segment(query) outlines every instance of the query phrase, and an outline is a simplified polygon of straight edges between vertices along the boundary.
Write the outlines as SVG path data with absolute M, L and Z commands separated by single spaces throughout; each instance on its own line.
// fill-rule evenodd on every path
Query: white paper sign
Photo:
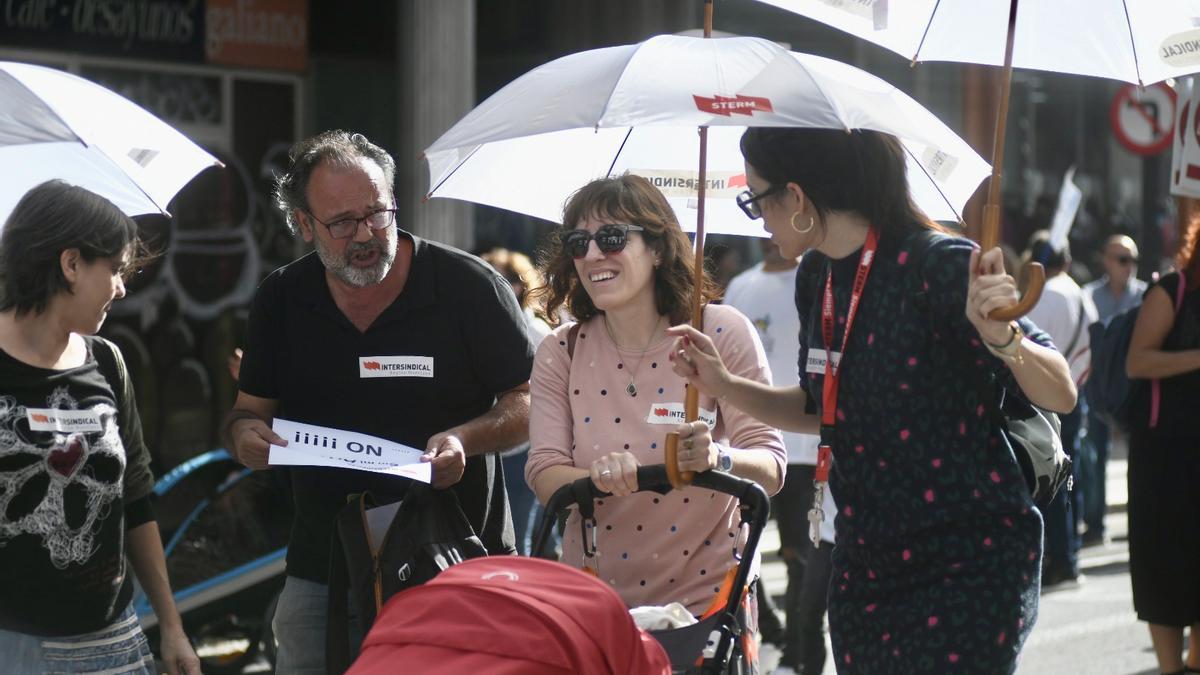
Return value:
M 1071 167 L 1064 176 L 1056 210 L 1051 224 L 1049 243 L 1053 250 L 1060 251 L 1064 249 L 1067 243 L 1069 232 L 1073 224 L 1082 199 L 1082 192 L 1073 182 L 1076 167 Z
M 1194 198 L 1200 198 L 1200 87 L 1196 86 L 1195 77 L 1177 79 L 1176 86 L 1177 98 L 1175 126 L 1173 132 L 1173 144 L 1171 186 L 1171 195 Z
M 320 466 L 352 469 L 405 477 L 427 483 L 431 482 L 431 464 L 418 461 L 423 451 L 381 438 L 337 429 L 305 424 L 275 417 L 272 427 L 277 434 L 288 441 L 288 447 L 271 445 L 269 455 L 269 465 Z

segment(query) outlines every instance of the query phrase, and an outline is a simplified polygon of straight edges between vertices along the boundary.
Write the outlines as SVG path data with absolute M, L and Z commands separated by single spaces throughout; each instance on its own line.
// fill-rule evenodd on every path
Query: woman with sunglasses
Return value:
M 161 658 L 170 674 L 200 674 L 200 663 L 187 638 L 168 583 L 162 541 L 150 502 L 154 484 L 132 389 L 120 351 L 110 342 L 95 336 L 113 303 L 125 295 L 124 277 L 137 267 L 137 225 L 109 201 L 81 187 L 50 180 L 25 193 L 7 220 L 0 238 L 0 570 L 0 670 L 7 673 L 159 673 L 132 606 L 135 575 L 158 616 Z
M 991 320 L 988 314 L 1017 300 L 1014 280 L 1004 273 L 999 248 L 981 254 L 970 240 L 947 236 L 914 205 L 907 189 L 905 152 L 895 137 L 870 131 L 752 128 L 742 138 L 749 190 L 739 201 L 750 218 L 760 218 L 785 257 L 805 254 L 797 274 L 796 301 L 801 321 L 798 386 L 777 389 L 729 372 L 708 337 L 678 326 L 676 369 L 703 392 L 784 430 L 821 434 L 817 479 L 828 477 L 838 508 L 828 615 L 838 673 L 1011 673 L 1036 616 L 1043 526 L 1014 455 L 984 393 L 998 382 L 1010 396 L 1050 410 L 1069 412 L 1077 395 L 1066 363 L 1032 322 Z
M 574 194 L 565 208 L 560 250 L 545 255 L 547 314 L 554 318 L 563 304 L 579 322 L 560 326 L 545 339 L 537 353 L 531 379 L 530 450 L 525 476 L 543 504 L 562 485 L 589 476 L 596 487 L 615 496 L 596 502 L 600 554 L 593 567 L 600 578 L 611 585 L 631 607 L 679 602 L 695 615 L 704 612 L 717 593 L 739 544 L 736 500 L 695 487 L 666 494 L 637 493 L 636 467 L 663 463 L 665 433 L 680 432 L 679 470 L 688 471 L 722 470 L 758 482 L 772 495 L 782 486 L 786 459 L 779 432 L 710 396 L 700 396 L 700 421 L 682 424 L 686 381 L 671 372 L 668 326 L 687 321 L 693 289 L 693 259 L 690 244 L 663 195 L 642 177 L 627 175 L 593 181 Z M 769 368 L 756 331 L 745 317 L 730 307 L 709 304 L 704 311 L 704 330 L 734 372 L 755 382 L 769 383 Z M 564 533 L 563 561 L 583 567 L 583 544 L 577 513 L 572 514 Z M 704 300 L 714 299 L 712 282 L 705 277 Z

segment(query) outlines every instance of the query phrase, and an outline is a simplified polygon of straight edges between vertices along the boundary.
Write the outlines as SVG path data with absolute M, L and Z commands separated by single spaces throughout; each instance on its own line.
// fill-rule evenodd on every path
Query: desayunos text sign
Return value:
M 272 425 L 274 432 L 289 442 L 287 447 L 271 445 L 269 456 L 269 465 L 314 466 L 344 468 L 400 476 L 427 483 L 431 482 L 431 464 L 419 462 L 423 451 L 381 438 L 343 430 L 307 424 L 276 418 Z

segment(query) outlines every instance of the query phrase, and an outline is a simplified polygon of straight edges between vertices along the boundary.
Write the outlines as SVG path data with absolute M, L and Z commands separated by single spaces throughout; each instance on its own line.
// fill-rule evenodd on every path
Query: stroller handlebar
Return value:
M 711 470 L 697 473 L 690 485 L 726 494 L 739 500 L 742 526 L 750 525 L 732 585 L 734 589 L 746 589 L 753 559 L 769 515 L 770 503 L 767 495 L 761 486 L 752 481 L 719 471 Z M 577 506 L 583 519 L 594 521 L 594 500 L 612 496 L 596 488 L 590 477 L 583 477 L 561 487 L 553 494 L 547 504 L 542 520 L 537 529 L 530 554 L 536 556 L 543 553 L 560 513 L 571 506 Z M 720 619 L 715 625 L 720 629 L 712 657 L 705 657 L 700 672 L 707 673 L 724 672 L 738 632 L 734 625 L 743 593 L 730 593 Z M 637 473 L 638 492 L 651 491 L 667 495 L 673 488 L 669 480 L 665 464 L 638 466 Z
M 749 522 L 753 530 L 761 531 L 768 519 L 770 503 L 765 491 L 755 482 L 724 472 L 712 470 L 697 473 L 691 485 L 728 495 L 738 499 L 743 510 L 743 520 Z M 591 517 L 594 512 L 594 501 L 612 496 L 598 489 L 589 477 L 583 477 L 559 488 L 551 497 L 546 505 L 545 514 L 533 541 L 532 555 L 536 555 L 542 552 L 549 537 L 550 531 L 559 513 L 572 506 L 578 506 L 583 517 Z M 638 466 L 637 472 L 638 492 L 651 491 L 667 495 L 672 489 L 664 464 Z

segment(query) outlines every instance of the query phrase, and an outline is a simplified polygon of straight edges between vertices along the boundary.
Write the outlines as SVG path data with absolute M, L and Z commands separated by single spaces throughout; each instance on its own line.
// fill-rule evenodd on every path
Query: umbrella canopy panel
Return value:
M 1189 0 L 1019 0 L 1012 66 L 1020 68 L 1108 78 L 1134 83 L 1148 84 L 1200 71 L 1200 3 Z M 948 61 L 1003 66 L 1011 0 L 907 0 L 903 2 L 823 0 L 759 0 L 811 18 L 877 44 L 915 61 Z
M 19 63 L 0 62 L 0 163 L 10 168 L 0 189 L 0 219 L 4 218 L 27 189 L 55 177 L 104 195 L 129 215 L 165 212 L 166 205 L 177 192 L 201 170 L 221 163 L 186 137 L 139 106 L 95 83 L 59 70 Z
M 568 195 L 592 179 L 627 171 L 648 177 L 667 194 L 686 229 L 694 229 L 698 150 L 697 126 L 710 126 L 706 228 L 711 232 L 762 234 L 760 225 L 747 220 L 733 201 L 746 184 L 738 140 L 747 125 L 879 130 L 899 136 L 909 154 L 910 186 L 917 202 L 935 218 L 953 221 L 988 171 L 988 165 L 959 137 L 917 102 L 879 78 L 837 61 L 788 51 L 774 43 L 756 38 L 705 39 L 660 35 L 640 44 L 582 52 L 548 63 L 515 80 L 474 109 L 426 151 L 431 177 L 430 196 L 459 198 L 557 221 Z
M 460 199 L 510 210 L 559 223 L 565 203 L 573 192 L 593 179 L 627 172 L 645 177 L 665 194 L 685 231 L 695 231 L 698 201 L 696 197 L 698 142 L 696 129 L 690 127 L 634 127 L 606 129 L 577 129 L 477 145 L 469 161 L 459 161 L 452 155 L 430 155 L 431 175 L 445 175 L 432 196 Z M 706 205 L 706 232 L 766 237 L 761 220 L 749 220 L 735 203 L 735 196 L 747 188 L 744 164 L 738 143 L 746 127 L 718 127 L 709 129 Z M 914 200 L 935 220 L 959 221 L 959 215 L 944 195 L 943 190 L 918 158 L 911 153 L 908 157 L 909 187 Z M 978 170 L 971 175 L 963 172 L 957 180 L 964 185 L 948 188 L 950 193 L 969 193 L 982 179 Z

